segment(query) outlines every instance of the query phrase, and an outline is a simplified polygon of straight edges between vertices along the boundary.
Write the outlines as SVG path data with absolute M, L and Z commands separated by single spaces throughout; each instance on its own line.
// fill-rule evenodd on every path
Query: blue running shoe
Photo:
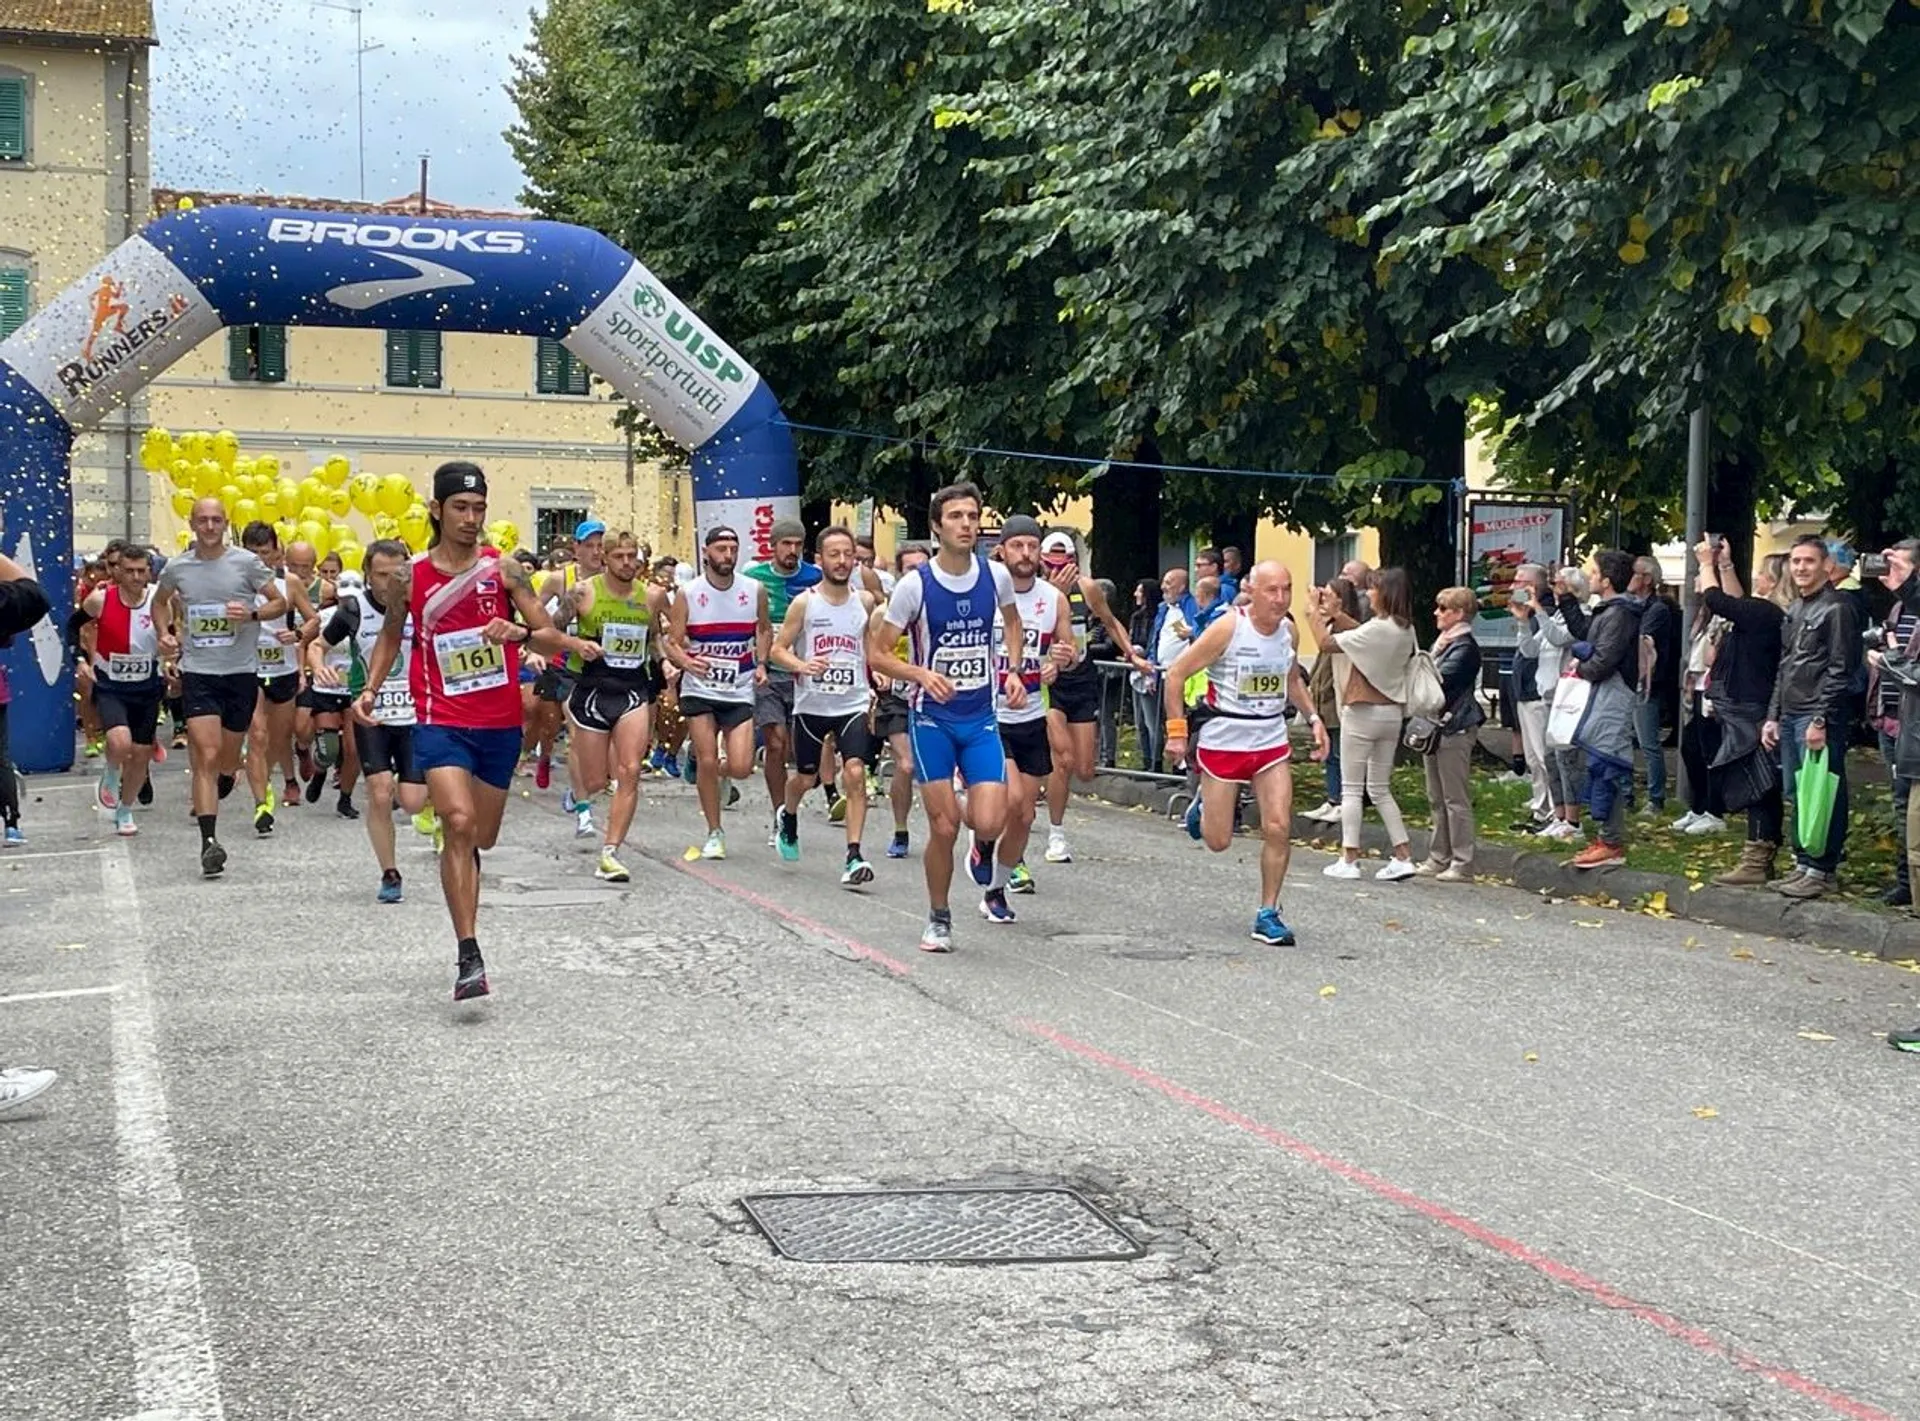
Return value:
M 662 773 L 669 778 L 680 778 L 682 774 L 681 766 L 676 756 L 663 754 L 661 759 L 660 766 Z
M 1187 833 L 1193 840 L 1198 841 L 1202 839 L 1201 815 L 1201 802 L 1197 793 L 1184 818 L 1184 823 Z
M 690 786 L 697 783 L 697 766 L 694 756 L 689 752 L 681 772 L 682 777 Z
M 1297 942 L 1292 929 L 1282 920 L 1276 907 L 1261 907 L 1257 913 L 1250 936 L 1254 941 L 1273 946 L 1293 946 Z
M 989 890 L 983 897 L 979 906 L 980 914 L 991 923 L 1008 924 L 1016 921 L 1016 915 L 1007 902 L 1004 890 Z
M 991 884 L 993 877 L 993 846 L 991 842 L 984 845 L 970 834 L 970 846 L 967 861 L 969 873 L 975 883 L 984 888 Z
M 890 859 L 906 859 L 909 855 L 909 837 L 905 832 L 896 833 L 886 849 L 886 856 Z
M 385 871 L 377 895 L 377 902 L 381 904 L 397 904 L 403 902 L 403 889 L 402 878 L 398 871 Z

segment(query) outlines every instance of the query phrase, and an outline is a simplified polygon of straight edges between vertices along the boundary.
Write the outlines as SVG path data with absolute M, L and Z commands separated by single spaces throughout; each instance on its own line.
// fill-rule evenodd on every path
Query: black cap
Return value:
M 705 535 L 703 546 L 711 546 L 715 541 L 726 540 L 740 541 L 737 534 L 730 526 L 722 524 L 710 528 Z
M 1001 541 L 1016 537 L 1031 537 L 1037 539 L 1042 536 L 1042 528 L 1037 519 L 1027 515 L 1015 515 L 1004 520 L 1000 533 Z

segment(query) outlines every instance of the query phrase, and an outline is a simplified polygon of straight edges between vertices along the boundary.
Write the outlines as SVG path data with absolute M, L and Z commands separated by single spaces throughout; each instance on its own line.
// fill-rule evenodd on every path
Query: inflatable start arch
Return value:
M 57 623 L 72 604 L 73 550 L 69 460 L 73 432 L 90 426 L 202 341 L 229 324 L 275 324 L 445 330 L 554 338 L 646 413 L 667 435 L 690 450 L 698 529 L 725 521 L 740 530 L 747 555 L 764 555 L 773 519 L 798 514 L 797 466 L 788 429 L 773 396 L 753 369 L 633 257 L 593 231 L 558 223 L 456 220 L 216 206 L 166 215 L 123 244 L 0 345 L 0 549 L 35 568 L 57 611 L 4 655 L 14 697 L 10 716 L 13 759 L 30 772 L 66 769 L 73 761 L 72 671 Z

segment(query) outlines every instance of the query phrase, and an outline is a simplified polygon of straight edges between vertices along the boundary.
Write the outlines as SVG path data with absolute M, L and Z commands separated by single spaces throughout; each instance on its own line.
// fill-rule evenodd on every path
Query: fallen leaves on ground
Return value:
M 1603 922 L 1598 920 L 1574 920 L 1572 925 L 1583 928 L 1596 929 L 1604 926 Z
M 1801 1039 L 1819 1042 L 1830 1042 L 1837 1039 L 1831 1035 L 1816 1031 L 1801 1031 L 1796 1034 Z
M 1332 985 L 1323 985 L 1319 990 L 1319 996 L 1323 998 L 1333 998 L 1337 993 L 1337 988 Z
M 1705 1120 L 1717 1118 L 1719 1114 L 1716 1108 L 1709 1106 L 1697 1106 L 1692 1108 L 1692 1114 L 1697 1118 Z
M 1523 1062 L 1530 1064 L 1537 1063 L 1539 1059 L 1538 1053 L 1529 1051 L 1523 1055 Z
M 1648 896 L 1642 910 L 1646 915 L 1663 919 L 1670 919 L 1675 916 L 1668 908 L 1667 894 L 1663 891 L 1656 891 Z

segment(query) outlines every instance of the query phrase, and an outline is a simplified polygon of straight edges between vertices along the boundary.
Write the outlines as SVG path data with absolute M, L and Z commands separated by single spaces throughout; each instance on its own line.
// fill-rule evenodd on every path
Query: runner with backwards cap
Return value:
M 434 537 L 428 550 L 397 571 L 366 669 L 366 686 L 354 708 L 360 725 L 377 726 L 376 699 L 404 648 L 416 718 L 411 747 L 442 824 L 445 848 L 439 858 L 442 886 L 457 941 L 455 1001 L 484 996 L 490 990 L 476 934 L 482 851 L 495 845 L 519 757 L 521 734 L 518 664 L 521 645 L 530 645 L 551 657 L 575 650 L 586 660 L 598 659 L 600 648 L 554 629 L 527 572 L 517 560 L 483 544 L 488 484 L 479 466 L 458 459 L 435 470 L 429 512 Z

